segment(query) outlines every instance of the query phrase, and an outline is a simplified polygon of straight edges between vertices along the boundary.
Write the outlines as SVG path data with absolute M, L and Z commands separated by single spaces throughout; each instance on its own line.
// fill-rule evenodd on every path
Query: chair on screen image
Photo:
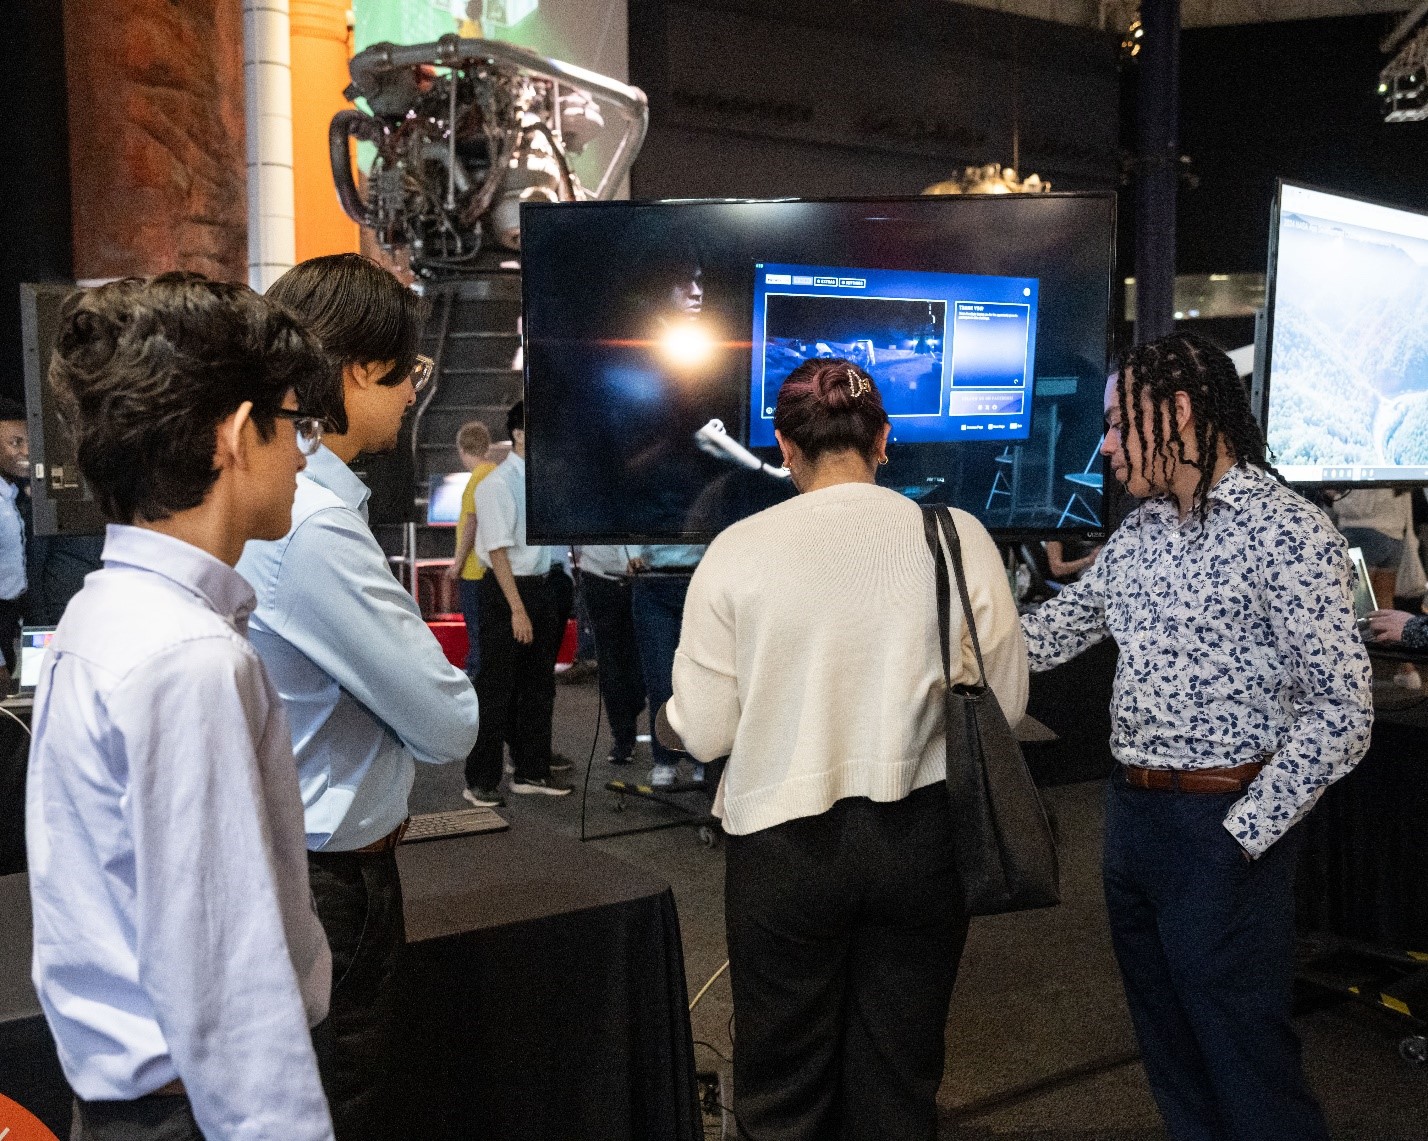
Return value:
M 1103 521 L 1096 515 L 1094 507 L 1086 496 L 1093 493 L 1098 496 L 1103 495 L 1103 472 L 1095 470 L 1104 440 L 1103 434 L 1081 472 L 1067 473 L 1063 478 L 1077 487 L 1070 496 L 1056 526 L 1065 526 L 1068 520 L 1099 527 Z

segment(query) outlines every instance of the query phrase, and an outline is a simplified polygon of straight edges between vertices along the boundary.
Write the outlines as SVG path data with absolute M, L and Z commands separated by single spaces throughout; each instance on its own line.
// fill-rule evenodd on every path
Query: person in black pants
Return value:
M 507 428 L 513 447 L 505 461 L 479 484 L 476 491 L 476 554 L 493 573 L 480 580 L 480 630 L 482 671 L 475 686 L 482 714 L 478 738 L 467 758 L 465 799 L 478 806 L 499 806 L 503 746 L 509 745 L 515 770 L 510 789 L 515 794 L 567 795 L 572 788 L 551 778 L 551 729 L 554 705 L 554 668 L 565 626 L 573 605 L 573 585 L 561 566 L 553 566 L 550 547 L 526 545 L 524 402 L 519 401 L 508 411 Z
M 613 741 L 607 760 L 611 764 L 627 764 L 632 758 L 637 738 L 637 719 L 647 703 L 632 609 L 632 586 L 629 576 L 630 549 L 624 546 L 587 546 L 577 548 L 581 591 L 593 630 L 601 695 Z

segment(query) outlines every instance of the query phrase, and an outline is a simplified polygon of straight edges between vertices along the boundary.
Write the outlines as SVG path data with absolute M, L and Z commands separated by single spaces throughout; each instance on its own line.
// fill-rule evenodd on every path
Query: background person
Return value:
M 460 605 L 468 636 L 468 652 L 465 664 L 466 675 L 474 682 L 480 671 L 479 604 L 479 583 L 487 571 L 474 551 L 477 521 L 474 497 L 476 486 L 498 466 L 485 460 L 492 443 L 489 431 L 482 421 L 469 421 L 458 430 L 456 443 L 463 466 L 471 473 L 462 493 L 454 557 L 446 576 L 458 585 Z
M 551 738 L 555 691 L 554 668 L 572 604 L 570 578 L 552 561 L 551 548 L 526 544 L 525 439 L 524 403 L 519 401 L 508 411 L 507 430 L 513 445 L 507 459 L 476 488 L 477 555 L 495 573 L 483 579 L 480 589 L 482 671 L 476 685 L 483 713 L 480 734 L 466 761 L 465 799 L 478 806 L 503 804 L 499 791 L 504 747 L 509 745 L 514 770 L 510 786 L 512 794 L 566 796 L 572 787 L 552 778 Z
M 0 693 L 7 693 L 10 687 L 10 675 L 16 671 L 16 654 L 27 585 L 26 556 L 26 531 L 23 503 L 30 474 L 28 427 L 23 406 L 7 398 L 0 398 L 0 653 L 3 657 L 4 677 L 0 679 Z
M 67 1078 L 78 1096 L 74 1137 L 82 1141 L 331 1140 L 332 1130 L 308 1029 L 327 1012 L 332 962 L 306 880 L 299 792 L 283 705 L 244 635 L 254 591 L 233 569 L 247 539 L 275 539 L 287 528 L 302 456 L 303 399 L 320 405 L 336 379 L 317 342 L 285 312 L 238 285 L 170 274 L 147 282 L 128 280 L 73 294 L 64 304 L 50 375 L 76 437 L 78 463 L 109 521 L 102 569 L 89 578 L 62 618 L 45 658 L 35 700 L 27 809 L 29 879 L 34 915 L 34 981 Z
M 705 545 L 667 544 L 636 547 L 630 565 L 635 574 L 631 595 L 632 622 L 644 687 L 651 711 L 658 711 L 673 694 L 672 678 L 686 598 L 694 572 L 707 549 Z M 664 789 L 678 782 L 678 765 L 685 755 L 652 736 L 650 786 Z M 694 777 L 702 781 L 702 765 Z
M 238 568 L 258 594 L 251 637 L 287 707 L 305 812 L 308 876 L 335 963 L 329 1021 L 317 1038 L 318 1058 L 338 1140 L 379 1135 L 386 1130 L 386 1081 L 397 1016 L 394 977 L 406 937 L 396 849 L 406 819 L 416 762 L 445 765 L 463 758 L 477 735 L 478 708 L 470 681 L 449 663 L 412 597 L 398 582 L 366 521 L 367 488 L 348 466 L 358 454 L 391 451 L 396 445 L 402 420 L 430 368 L 415 352 L 422 320 L 421 300 L 387 271 L 361 255 L 345 254 L 306 260 L 274 282 L 267 294 L 302 320 L 341 367 L 340 404 L 327 412 L 336 429 L 327 434 L 300 478 L 287 532 L 273 542 L 249 543 Z
M 637 737 L 637 719 L 647 704 L 632 610 L 630 566 L 632 548 L 626 545 L 588 545 L 575 548 L 580 591 L 584 597 L 593 630 L 601 695 L 613 742 L 606 759 L 609 764 L 622 765 L 632 761 Z
M 1323 513 L 1274 478 L 1238 372 L 1225 354 L 1196 334 L 1177 334 L 1129 351 L 1107 383 L 1105 454 L 1116 477 L 1142 504 L 1119 527 L 1087 573 L 1022 620 L 1033 669 L 1050 669 L 1110 635 L 1120 646 L 1112 707 L 1111 751 L 1121 766 L 1107 788 L 1104 882 L 1112 939 L 1149 1084 L 1172 1137 L 1329 1141 L 1323 1117 L 1306 1084 L 1291 1015 L 1294 945 L 1294 882 L 1302 830 L 1294 827 L 1328 785 L 1349 772 L 1367 749 L 1372 718 L 1369 660 L 1356 630 L 1346 546 Z
M 843 359 L 800 364 L 781 386 L 774 422 L 783 456 L 801 495 L 730 526 L 711 544 L 690 585 L 667 713 L 669 725 L 693 755 L 705 761 L 729 755 L 714 807 L 728 834 L 725 909 L 738 1046 L 734 1058 L 734 1110 L 744 1137 L 756 1139 L 934 1138 L 949 1002 L 967 929 L 945 783 L 944 684 L 935 599 L 935 572 L 918 506 L 874 481 L 890 428 L 877 390 L 865 372 Z M 1005 572 L 990 536 L 972 516 L 954 511 L 989 679 L 1011 724 L 1021 719 L 1027 692 L 1025 653 Z M 949 617 L 954 645 L 962 642 L 965 623 L 955 591 Z

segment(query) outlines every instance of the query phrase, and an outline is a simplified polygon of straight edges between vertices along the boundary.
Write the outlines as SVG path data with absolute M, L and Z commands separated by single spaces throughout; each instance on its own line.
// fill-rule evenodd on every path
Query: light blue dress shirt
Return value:
M 366 521 L 367 488 L 333 452 L 322 446 L 298 478 L 292 529 L 281 541 L 248 543 L 237 569 L 255 588 L 258 603 L 249 634 L 287 708 L 306 818 L 307 843 L 310 850 L 349 851 L 364 847 L 393 831 L 405 818 L 417 760 L 439 764 L 464 759 L 475 741 L 478 727 L 477 697 L 465 673 L 448 662 L 410 594 L 396 580 Z
M 34 923 L 33 979 L 66 1075 L 77 1095 L 87 1100 L 132 1100 L 181 1078 L 204 1136 L 272 1141 L 330 1141 L 333 1135 L 308 1029 L 328 1012 L 332 959 L 310 895 L 297 784 L 283 706 L 243 632 L 254 594 L 234 570 L 192 545 L 144 529 L 110 526 L 100 571 L 90 574 L 62 617 L 44 660 L 35 700 L 28 783 L 26 836 Z
M 0 475 L 0 600 L 14 600 L 26 591 L 25 538 L 23 520 L 18 508 L 19 485 Z

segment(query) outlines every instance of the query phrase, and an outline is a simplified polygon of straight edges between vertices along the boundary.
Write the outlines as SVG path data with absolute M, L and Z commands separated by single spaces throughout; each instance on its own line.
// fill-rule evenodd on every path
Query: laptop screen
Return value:
M 42 663 L 45 651 L 55 631 L 55 627 L 23 627 L 21 635 L 20 662 L 20 680 L 19 693 L 24 694 L 33 693 L 38 683 Z
M 1355 571 L 1353 586 L 1353 594 L 1356 619 L 1363 620 L 1378 607 L 1362 549 L 1353 546 L 1348 552 Z

